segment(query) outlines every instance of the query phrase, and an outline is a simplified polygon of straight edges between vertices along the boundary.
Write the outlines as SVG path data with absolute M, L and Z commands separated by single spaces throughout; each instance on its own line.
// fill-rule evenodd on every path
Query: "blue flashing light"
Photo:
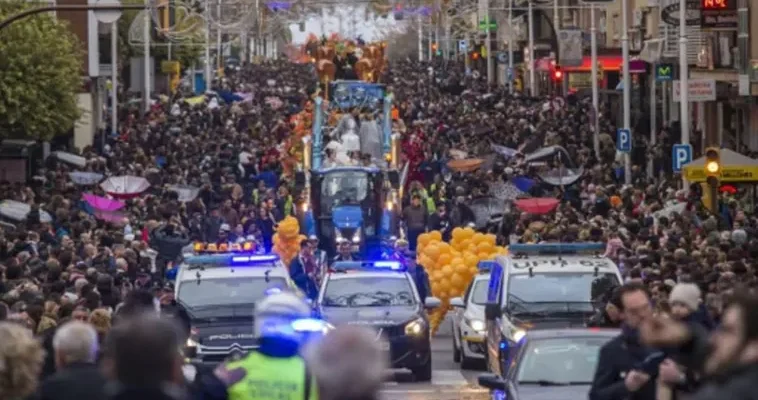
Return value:
M 331 267 L 335 271 L 339 271 L 343 272 L 348 271 L 369 271 L 374 270 L 405 271 L 406 269 L 402 263 L 398 261 L 343 261 L 341 262 L 337 262 Z
M 319 319 L 308 318 L 294 320 L 291 324 L 292 328 L 297 332 L 323 332 L 328 329 L 328 324 L 324 321 Z
M 278 256 L 274 254 L 264 255 L 235 255 L 228 253 L 222 253 L 220 254 L 211 254 L 191 256 L 186 258 L 185 263 L 189 265 L 209 264 L 214 265 L 237 265 L 242 264 L 246 265 L 265 264 L 270 264 L 279 260 Z
M 551 254 L 569 254 L 592 253 L 596 253 L 605 251 L 606 245 L 603 243 L 543 243 L 539 244 L 513 244 L 507 247 L 510 253 L 531 254 L 540 254 L 544 255 Z
M 477 266 L 479 272 L 482 273 L 487 273 L 491 271 L 497 264 L 495 261 L 490 260 L 486 260 L 484 261 L 479 261 L 478 265 Z
M 504 340 L 500 342 L 499 347 L 502 350 L 506 350 L 508 347 L 508 342 L 505 340 Z

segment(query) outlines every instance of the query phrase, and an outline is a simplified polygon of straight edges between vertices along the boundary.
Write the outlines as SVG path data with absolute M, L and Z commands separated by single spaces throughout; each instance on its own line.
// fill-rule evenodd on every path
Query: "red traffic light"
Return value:
M 553 79 L 557 81 L 559 81 L 563 79 L 563 74 L 562 70 L 560 66 L 555 66 L 553 73 Z

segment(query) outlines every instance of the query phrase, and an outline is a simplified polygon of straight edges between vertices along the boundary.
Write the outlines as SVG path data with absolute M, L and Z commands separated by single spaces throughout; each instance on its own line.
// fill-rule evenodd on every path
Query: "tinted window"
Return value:
M 487 295 L 489 287 L 489 279 L 482 279 L 474 282 L 471 292 L 470 297 L 470 301 L 474 304 L 481 305 L 485 305 L 487 302 Z
M 591 384 L 597 365 L 599 350 L 610 338 L 574 338 L 541 339 L 529 341 L 518 366 L 516 376 L 519 384 L 537 384 L 542 381 L 577 384 Z
M 350 204 L 353 205 L 365 200 L 371 191 L 371 181 L 367 172 L 359 171 L 346 171 L 342 172 L 331 172 L 323 175 L 323 180 L 321 184 L 321 201 L 323 211 L 329 213 L 334 206 Z
M 359 277 L 343 279 L 332 279 L 326 284 L 322 305 L 326 307 L 362 307 L 385 306 L 408 306 L 416 304 L 413 291 L 408 279 L 403 276 L 397 277 Z
M 587 273 L 547 273 L 535 274 L 531 277 L 527 274 L 510 275 L 508 285 L 508 306 L 513 310 L 520 305 L 529 308 L 528 303 L 583 303 L 590 307 L 593 282 L 610 280 L 614 285 L 618 285 L 618 280 L 615 275 L 611 274 L 596 277 L 593 272 Z
M 235 277 L 233 278 L 222 278 L 202 279 L 198 281 L 190 281 L 184 282 L 179 286 L 178 299 L 190 307 L 218 305 L 241 305 L 252 304 L 263 298 L 266 291 L 271 288 L 288 288 L 287 281 L 280 277 L 269 278 L 268 282 L 264 277 Z

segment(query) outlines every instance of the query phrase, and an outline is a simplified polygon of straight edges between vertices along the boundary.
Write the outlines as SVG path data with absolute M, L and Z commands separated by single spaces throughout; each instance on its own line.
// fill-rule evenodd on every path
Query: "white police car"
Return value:
M 382 341 L 393 369 L 409 369 L 417 381 L 431 381 L 432 370 L 430 326 L 426 311 L 440 306 L 440 300 L 434 297 L 428 297 L 422 301 L 412 278 L 403 265 L 396 261 L 358 261 L 356 262 L 336 262 L 324 278 L 321 286 L 317 304 L 321 317 L 326 321 L 336 326 L 342 324 L 366 326 L 376 330 L 376 339 Z
M 451 298 L 450 303 L 455 309 L 452 320 L 453 330 L 453 357 L 455 362 L 460 362 L 461 368 L 466 369 L 474 367 L 475 363 L 483 361 L 485 357 L 486 326 L 485 321 L 485 306 L 487 298 L 490 270 L 495 261 L 481 261 L 478 265 L 479 272 L 468 286 L 463 297 Z
M 509 255 L 497 257 L 491 269 L 485 309 L 486 337 L 486 358 L 489 371 L 502 375 L 513 344 L 521 340 L 528 329 L 556 329 L 586 326 L 587 320 L 596 312 L 595 302 L 601 294 L 623 282 L 619 267 L 611 260 L 601 256 L 605 249 L 604 243 L 547 243 L 543 244 L 517 244 L 509 246 Z
M 241 252 L 220 252 L 200 254 L 186 257 L 177 272 L 175 287 L 175 297 L 178 303 L 185 308 L 191 319 L 192 330 L 186 346 L 188 355 L 194 362 L 208 364 L 220 363 L 228 358 L 242 355 L 257 346 L 253 331 L 253 312 L 255 303 L 272 290 L 287 290 L 300 293 L 289 277 L 288 271 L 277 255 L 266 255 L 248 254 Z

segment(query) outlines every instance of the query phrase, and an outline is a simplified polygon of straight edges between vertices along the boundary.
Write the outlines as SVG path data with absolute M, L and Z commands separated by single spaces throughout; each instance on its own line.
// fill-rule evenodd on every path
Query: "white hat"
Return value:
M 693 311 L 697 310 L 699 308 L 701 296 L 701 291 L 697 285 L 690 283 L 678 283 L 672 290 L 669 296 L 669 303 L 678 303 L 684 305 L 689 309 Z

